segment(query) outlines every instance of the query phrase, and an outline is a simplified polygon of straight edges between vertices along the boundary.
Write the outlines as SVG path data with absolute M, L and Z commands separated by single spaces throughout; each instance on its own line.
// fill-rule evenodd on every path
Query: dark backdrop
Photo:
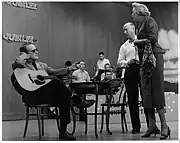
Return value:
M 36 3 L 39 9 L 35 10 L 31 10 L 14 7 L 2 2 L 2 34 L 11 33 L 11 34 L 30 35 L 34 36 L 38 41 L 36 44 L 39 50 L 39 56 L 40 60 L 55 68 L 59 68 L 63 67 L 66 60 L 71 60 L 74 62 L 82 59 L 86 61 L 87 69 L 91 77 L 93 74 L 93 67 L 98 59 L 98 51 L 104 51 L 106 56 L 111 62 L 114 67 L 116 64 L 119 48 L 124 39 L 122 28 L 125 22 L 131 21 L 131 7 L 130 3 L 63 3 L 53 2 L 49 3 L 43 2 Z M 18 49 L 21 44 L 17 43 L 8 43 L 3 40 L 2 44 L 2 114 L 3 120 L 20 119 L 24 118 L 24 106 L 21 101 L 21 99 L 12 88 L 10 80 L 10 75 L 12 72 L 11 66 L 12 62 L 18 55 Z M 160 4 L 148 3 L 149 9 L 151 10 L 152 14 L 157 21 L 160 27 L 167 29 L 175 29 L 177 32 L 177 3 L 162 3 Z

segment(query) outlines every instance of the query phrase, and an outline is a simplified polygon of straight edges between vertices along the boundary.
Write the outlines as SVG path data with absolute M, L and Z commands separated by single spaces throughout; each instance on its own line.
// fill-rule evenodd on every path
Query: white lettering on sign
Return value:
M 4 38 L 2 39 L 10 43 L 11 42 L 16 42 L 29 43 L 33 43 L 37 41 L 33 36 L 29 36 L 14 34 L 13 34 L 8 33 L 4 34 L 2 38 Z
M 37 4 L 36 3 L 28 2 L 17 2 L 7 1 L 9 2 L 5 2 L 9 5 L 13 5 L 11 6 L 17 7 L 24 8 L 32 10 L 37 10 Z

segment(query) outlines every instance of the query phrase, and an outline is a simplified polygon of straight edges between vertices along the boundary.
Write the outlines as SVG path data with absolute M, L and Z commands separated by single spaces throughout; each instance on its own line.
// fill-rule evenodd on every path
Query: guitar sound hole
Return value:
M 34 80 L 35 84 L 40 85 L 44 84 L 46 82 L 44 81 Z
M 37 77 L 38 80 L 43 81 L 44 80 L 43 76 L 39 75 Z

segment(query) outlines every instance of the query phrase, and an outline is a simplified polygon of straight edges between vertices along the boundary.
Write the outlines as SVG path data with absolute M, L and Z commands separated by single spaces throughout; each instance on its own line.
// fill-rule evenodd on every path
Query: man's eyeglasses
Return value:
M 34 53 L 39 50 L 37 49 L 35 49 L 30 52 Z

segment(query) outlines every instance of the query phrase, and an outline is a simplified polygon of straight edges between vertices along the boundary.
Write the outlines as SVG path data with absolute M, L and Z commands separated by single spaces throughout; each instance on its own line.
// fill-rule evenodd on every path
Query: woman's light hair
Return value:
M 135 12 L 139 12 L 140 15 L 147 16 L 145 15 L 150 16 L 151 13 L 148 9 L 146 5 L 138 3 L 132 3 L 132 9 L 133 7 L 132 11 Z

